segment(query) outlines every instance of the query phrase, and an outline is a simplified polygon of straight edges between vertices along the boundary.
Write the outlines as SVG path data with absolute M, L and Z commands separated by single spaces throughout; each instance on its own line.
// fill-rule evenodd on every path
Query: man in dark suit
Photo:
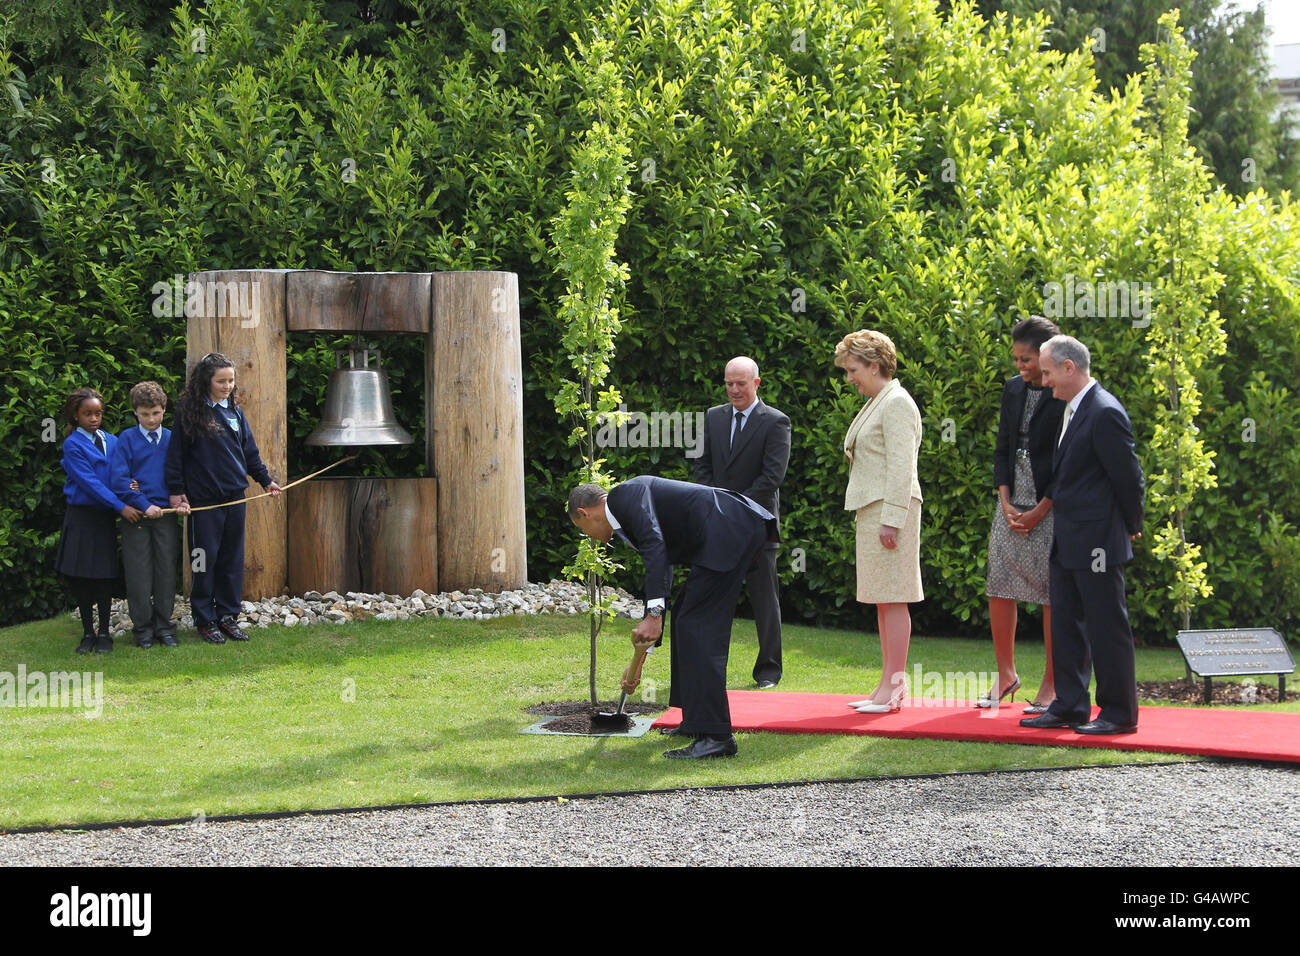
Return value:
M 761 548 L 776 532 L 774 515 L 753 501 L 725 490 L 650 476 L 638 476 L 614 487 L 607 493 L 595 484 L 579 485 L 569 496 L 568 513 L 574 524 L 595 541 L 608 542 L 616 535 L 640 553 L 645 566 L 646 615 L 633 631 L 632 642 L 638 648 L 660 642 L 674 564 L 686 564 L 691 568 L 684 587 L 673 603 L 670 648 L 671 686 L 669 704 L 682 708 L 681 734 L 697 737 L 690 746 L 665 753 L 665 757 L 702 758 L 736 755 L 737 747 L 732 731 L 726 691 L 726 669 L 732 622 L 742 582 Z
M 702 452 L 695 462 L 695 479 L 699 483 L 740 492 L 779 518 L 779 490 L 788 466 L 791 443 L 791 427 L 788 417 L 756 397 L 760 382 L 758 366 L 751 358 L 740 356 L 727 363 L 724 376 L 729 403 L 710 408 L 706 415 Z M 756 566 L 746 575 L 746 584 L 754 613 L 759 649 L 752 675 L 760 690 L 775 687 L 782 677 L 781 622 L 777 560 L 779 545 L 774 540 L 763 548 Z
M 1141 534 L 1145 480 L 1135 450 L 1130 420 L 1120 402 L 1090 377 L 1090 354 L 1082 342 L 1059 334 L 1042 345 L 1039 359 L 1044 381 L 1067 404 L 1047 496 L 1053 500 L 1054 536 L 1049 567 L 1057 698 L 1044 715 L 1020 720 L 1023 726 L 1042 728 L 1072 727 L 1077 733 L 1105 735 L 1136 732 L 1137 718 L 1134 642 L 1126 608 L 1123 565 L 1133 557 L 1131 539 Z M 1089 683 L 1092 669 L 1096 669 L 1098 717 L 1090 721 Z

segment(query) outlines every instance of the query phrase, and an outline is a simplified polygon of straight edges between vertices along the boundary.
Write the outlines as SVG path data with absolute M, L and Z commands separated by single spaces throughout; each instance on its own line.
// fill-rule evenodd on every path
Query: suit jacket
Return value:
M 914 401 L 896 380 L 891 380 L 861 409 L 849 428 L 844 441 L 844 452 L 851 465 L 844 509 L 854 511 L 883 499 L 881 524 L 897 528 L 904 526 L 912 499 L 922 500 L 917 470 L 917 459 L 922 433 L 921 417 Z
M 695 464 L 695 479 L 698 483 L 738 492 L 761 505 L 779 519 L 779 488 L 787 471 L 791 445 L 791 426 L 788 417 L 759 399 L 749 415 L 747 423 L 734 445 L 729 448 L 734 409 L 730 404 L 711 407 L 706 414 L 702 452 Z
M 673 564 L 699 565 L 717 571 L 731 571 L 750 558 L 746 548 L 758 523 L 765 524 L 769 538 L 775 535 L 776 519 L 771 512 L 744 496 L 722 489 L 651 476 L 638 476 L 613 487 L 608 494 L 605 508 L 614 515 L 629 543 L 641 554 L 645 567 L 645 600 L 669 597 Z
M 1130 421 L 1121 403 L 1097 383 L 1083 396 L 1055 454 L 1052 498 L 1054 519 L 1053 557 L 1066 569 L 1081 570 L 1093 566 L 1096 549 L 1102 549 L 1108 567 L 1126 562 L 1133 557 L 1130 536 L 1141 531 L 1143 519 L 1144 476 L 1136 454 Z
M 1053 397 L 1050 388 L 1038 402 L 1029 424 L 1029 451 L 1035 488 L 1026 490 L 1014 487 L 1015 455 L 1019 442 L 1019 429 L 1029 390 L 1024 379 L 1018 375 L 1006 382 L 1002 393 L 1001 408 L 994 458 L 994 488 L 1006 485 L 1010 488 L 1013 502 L 1025 503 L 1051 496 L 1052 463 L 1066 403 Z

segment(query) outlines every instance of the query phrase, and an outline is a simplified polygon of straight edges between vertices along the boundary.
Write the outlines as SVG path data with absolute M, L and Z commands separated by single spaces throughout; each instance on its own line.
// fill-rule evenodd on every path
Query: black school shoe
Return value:
M 200 636 L 205 642 L 213 644 L 222 644 L 226 643 L 226 639 L 216 621 L 197 626 L 197 630 Z
M 159 639 L 163 646 L 172 647 L 177 647 L 178 643 L 174 634 L 162 634 Z
M 218 622 L 220 629 L 230 640 L 239 641 L 250 641 L 249 635 L 240 628 L 234 618 L 227 616 Z
M 89 653 L 95 649 L 96 638 L 94 634 L 86 633 L 83 637 L 76 649 L 76 654 L 84 654 Z
M 99 634 L 96 639 L 95 648 L 95 653 L 111 653 L 113 650 L 113 639 L 107 634 Z

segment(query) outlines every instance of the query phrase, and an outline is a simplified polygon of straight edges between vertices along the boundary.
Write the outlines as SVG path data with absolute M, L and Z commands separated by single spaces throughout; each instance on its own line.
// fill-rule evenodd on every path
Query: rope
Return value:
M 296 480 L 282 487 L 279 491 L 284 492 L 297 485 L 307 481 L 343 463 L 358 457 L 355 453 L 339 460 L 311 474 Z M 227 507 L 270 496 L 271 492 L 264 492 L 255 496 L 237 499 L 219 504 L 196 507 L 190 509 L 190 513 Z M 189 522 L 182 519 L 181 523 L 182 533 L 182 553 L 183 559 L 187 564 L 191 560 L 188 534 Z M 176 508 L 163 509 L 163 514 L 174 514 L 178 513 Z M 187 588 L 185 596 L 188 600 L 191 596 Z
M 195 507 L 191 507 L 189 513 L 222 508 L 244 503 L 266 497 L 271 496 L 272 493 L 268 491 L 251 497 L 245 497 L 218 504 Z M 296 480 L 280 488 L 281 493 L 295 486 L 318 476 L 340 464 L 356 458 L 358 454 L 351 454 L 311 474 Z M 162 509 L 162 514 L 169 514 L 178 513 L 177 509 L 173 508 Z

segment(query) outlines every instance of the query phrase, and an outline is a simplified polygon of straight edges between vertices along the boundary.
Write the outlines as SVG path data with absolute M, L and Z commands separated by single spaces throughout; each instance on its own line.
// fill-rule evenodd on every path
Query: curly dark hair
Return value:
M 64 434 L 67 438 L 78 426 L 77 415 L 81 406 L 85 401 L 93 399 L 99 400 L 104 405 L 103 397 L 96 389 L 89 387 L 81 387 L 72 391 L 65 402 L 64 411 L 65 427 Z
M 201 358 L 191 370 L 187 383 L 177 402 L 176 420 L 182 431 L 192 437 L 217 433 L 217 422 L 208 410 L 212 378 L 218 369 L 234 366 L 234 362 L 221 353 L 209 353 Z M 234 387 L 229 398 L 231 407 L 238 407 L 238 386 Z

